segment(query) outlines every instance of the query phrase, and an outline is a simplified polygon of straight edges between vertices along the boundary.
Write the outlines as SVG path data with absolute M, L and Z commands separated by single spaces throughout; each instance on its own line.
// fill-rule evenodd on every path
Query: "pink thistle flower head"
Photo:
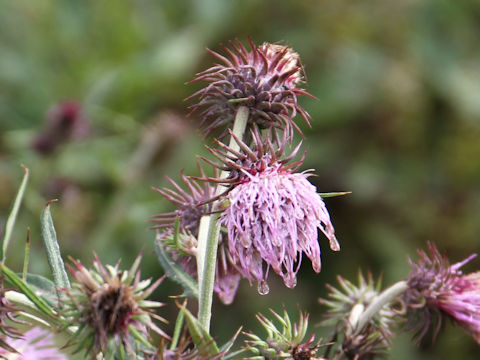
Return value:
M 217 181 L 231 184 L 226 196 L 228 203 L 219 220 L 219 224 L 227 229 L 228 237 L 228 249 L 241 274 L 250 281 L 256 280 L 259 284 L 259 292 L 264 293 L 268 292 L 266 281 L 270 267 L 282 277 L 286 286 L 292 288 L 296 285 L 296 276 L 304 253 L 311 260 L 314 271 L 319 272 L 321 268 L 320 249 L 318 242 L 318 228 L 329 239 L 331 250 L 338 251 L 340 247 L 335 237 L 329 214 L 322 199 L 314 187 L 307 179 L 311 175 L 307 172 L 294 173 L 292 167 L 297 168 L 301 163 L 285 164 L 298 152 L 298 147 L 286 158 L 280 158 L 284 148 L 285 142 L 276 143 L 276 148 L 268 137 L 262 141 L 257 131 L 252 131 L 254 145 L 251 150 L 239 139 L 233 136 L 244 153 L 237 152 L 223 144 L 228 156 L 222 165 L 216 164 L 220 168 L 230 170 L 231 176 L 226 179 Z M 214 181 L 218 179 L 206 179 Z
M 207 134 L 216 129 L 224 129 L 233 123 L 236 111 L 239 106 L 247 106 L 250 111 L 250 124 L 255 124 L 263 129 L 274 127 L 286 129 L 291 139 L 293 127 L 301 133 L 293 119 L 298 112 L 309 126 L 310 117 L 306 111 L 297 104 L 297 95 L 306 95 L 313 98 L 310 94 L 303 89 L 297 87 L 303 78 L 303 69 L 298 54 L 287 46 L 265 43 L 258 47 L 249 39 L 251 50 L 247 50 L 241 42 L 230 42 L 230 48 L 223 46 L 226 56 L 221 55 L 215 51 L 208 51 L 223 64 L 218 64 L 198 74 L 192 82 L 205 81 L 208 85 L 192 95 L 187 99 L 198 97 L 200 102 L 192 106 L 192 112 L 203 109 L 201 113 L 202 121 L 201 125 Z
M 21 338 L 13 339 L 9 338 L 7 341 L 11 348 L 15 349 L 15 354 L 5 349 L 0 349 L 0 358 L 5 359 L 30 360 L 67 360 L 67 357 L 59 350 L 54 341 L 53 334 L 46 330 L 38 327 L 34 327 L 23 334 Z
M 441 255 L 435 245 L 429 243 L 430 256 L 424 251 L 418 250 L 420 258 L 417 262 L 410 261 L 412 269 L 408 279 L 409 290 L 405 293 L 405 301 L 410 309 L 410 328 L 416 331 L 420 340 L 425 336 L 431 324 L 436 321 L 434 337 L 438 335 L 443 318 L 449 318 L 462 327 L 480 344 L 480 272 L 463 274 L 460 268 L 477 255 L 473 254 L 461 262 L 451 265 L 446 257 Z

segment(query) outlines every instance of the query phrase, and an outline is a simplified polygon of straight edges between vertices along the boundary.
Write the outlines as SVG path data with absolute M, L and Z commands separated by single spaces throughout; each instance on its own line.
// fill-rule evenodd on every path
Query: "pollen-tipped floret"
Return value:
M 153 312 L 153 308 L 163 306 L 160 302 L 146 300 L 147 298 L 161 282 L 162 278 L 152 284 L 150 279 L 141 281 L 139 267 L 142 256 L 138 256 L 129 271 L 119 270 L 119 262 L 114 266 L 104 266 L 96 255 L 92 269 L 87 269 L 78 261 L 71 259 L 73 266 L 68 266 L 75 279 L 71 289 L 63 289 L 65 295 L 62 299 L 61 313 L 66 319 L 66 327 L 76 326 L 77 330 L 67 345 L 74 345 L 78 347 L 73 352 L 86 348 L 94 358 L 98 352 L 113 354 L 117 350 L 132 356 L 139 348 L 150 345 L 149 331 L 153 331 L 163 337 L 168 337 L 162 330 L 155 325 L 152 318 L 165 321 Z
M 285 129 L 291 138 L 293 128 L 299 130 L 293 119 L 298 112 L 309 125 L 310 115 L 297 104 L 297 95 L 305 95 L 313 97 L 303 89 L 297 87 L 303 76 L 303 69 L 297 53 L 287 46 L 265 43 L 258 47 L 249 39 L 251 50 L 247 50 L 241 42 L 230 42 L 230 48 L 223 46 L 226 56 L 221 55 L 216 52 L 209 50 L 222 64 L 218 64 L 199 74 L 192 82 L 203 81 L 209 83 L 206 87 L 193 94 L 189 99 L 199 97 L 199 102 L 192 106 L 192 112 L 203 109 L 200 115 L 205 134 L 217 129 L 223 130 L 233 123 L 238 106 L 247 106 L 250 111 L 249 124 L 255 124 L 263 129 L 273 127 Z
M 296 276 L 304 253 L 311 260 L 314 271 L 319 272 L 321 267 L 320 252 L 318 241 L 318 228 L 329 239 L 331 250 L 338 251 L 340 247 L 335 237 L 329 214 L 322 199 L 314 187 L 307 179 L 311 174 L 307 172 L 296 173 L 292 171 L 300 165 L 301 161 L 291 164 L 286 163 L 296 155 L 298 146 L 290 156 L 282 157 L 286 141 L 271 141 L 268 136 L 263 141 L 256 131 L 252 131 L 253 146 L 249 148 L 244 142 L 233 136 L 242 151 L 237 152 L 225 145 L 221 145 L 226 152 L 212 150 L 224 161 L 216 166 L 231 173 L 227 179 L 205 179 L 231 184 L 226 194 L 227 206 L 222 213 L 218 223 L 227 229 L 229 252 L 243 276 L 251 282 L 255 279 L 259 284 L 260 292 L 267 292 L 266 280 L 270 267 L 282 277 L 286 286 L 293 288 L 296 284 Z
M 451 265 L 446 257 L 441 255 L 435 245 L 429 243 L 430 257 L 426 252 L 419 250 L 420 259 L 416 262 L 410 261 L 412 269 L 408 279 L 409 290 L 405 293 L 405 302 L 409 306 L 410 328 L 416 331 L 419 341 L 423 338 L 432 324 L 436 324 L 434 333 L 435 337 L 440 329 L 443 318 L 447 317 L 467 330 L 476 341 L 480 344 L 480 272 L 464 274 L 459 269 L 477 255 L 475 253 L 459 263 Z

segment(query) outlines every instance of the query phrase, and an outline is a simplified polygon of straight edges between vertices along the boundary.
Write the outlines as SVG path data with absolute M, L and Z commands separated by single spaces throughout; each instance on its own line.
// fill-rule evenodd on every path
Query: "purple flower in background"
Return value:
M 429 243 L 430 256 L 422 250 L 417 251 L 421 259 L 416 262 L 410 261 L 412 269 L 408 279 L 409 289 L 406 293 L 405 300 L 410 309 L 410 328 L 417 332 L 420 340 L 425 336 L 432 322 L 436 322 L 434 337 L 438 334 L 444 317 L 449 318 L 464 328 L 480 344 L 480 272 L 464 274 L 459 269 L 477 255 L 473 254 L 461 262 L 451 265 L 446 257 L 441 255 L 435 245 Z
M 250 113 L 250 124 L 255 124 L 263 129 L 274 127 L 285 129 L 291 139 L 292 133 L 292 128 L 299 130 L 293 119 L 298 112 L 308 124 L 310 117 L 306 111 L 297 104 L 297 95 L 306 95 L 313 98 L 313 96 L 297 86 L 303 77 L 303 69 L 298 54 L 287 46 L 265 43 L 258 47 L 249 39 L 251 51 L 247 50 L 241 42 L 230 42 L 230 48 L 222 46 L 227 56 L 223 56 L 216 52 L 209 50 L 222 64 L 218 64 L 198 74 L 192 82 L 204 81 L 210 84 L 194 94 L 187 99 L 199 97 L 199 102 L 192 106 L 192 112 L 203 109 L 200 115 L 202 119 L 201 125 L 207 134 L 218 128 L 224 129 L 232 124 L 238 106 L 248 106 Z
M 16 350 L 16 353 L 9 352 L 8 350 L 0 349 L 0 358 L 23 360 L 67 360 L 67 357 L 59 351 L 54 342 L 53 334 L 47 330 L 38 327 L 34 327 L 28 331 L 19 339 L 11 339 L 7 340 L 9 345 Z
M 33 141 L 32 148 L 43 155 L 49 155 L 54 152 L 59 145 L 68 141 L 83 138 L 89 133 L 89 125 L 81 104 L 74 100 L 67 100 L 53 106 L 48 112 L 45 121 L 44 129 Z

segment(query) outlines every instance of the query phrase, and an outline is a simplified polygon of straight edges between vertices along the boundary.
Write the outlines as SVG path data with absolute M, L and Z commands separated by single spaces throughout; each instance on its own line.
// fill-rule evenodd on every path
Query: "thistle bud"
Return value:
M 357 328 L 359 319 L 367 307 L 379 296 L 381 289 L 381 283 L 379 279 L 376 283 L 369 272 L 367 279 L 359 272 L 357 285 L 342 277 L 338 276 L 339 289 L 327 284 L 329 299 L 319 299 L 320 303 L 328 307 L 328 312 L 322 325 L 332 325 L 343 337 L 341 344 L 336 350 L 336 355 L 341 354 L 348 359 L 363 360 L 372 359 L 384 353 L 389 348 L 393 333 L 391 329 L 397 324 L 399 310 L 392 304 L 387 304 L 380 309 L 362 329 Z
M 66 296 L 62 297 L 61 313 L 66 320 L 66 327 L 76 326 L 77 330 L 67 345 L 77 345 L 75 352 L 85 348 L 92 352 L 93 357 L 99 352 L 105 353 L 125 352 L 132 356 L 137 352 L 136 346 L 148 346 L 150 342 L 149 332 L 152 331 L 163 337 L 169 337 L 153 322 L 152 318 L 165 321 L 153 312 L 152 308 L 163 306 L 160 302 L 147 300 L 147 298 L 161 282 L 162 278 L 152 284 L 150 279 L 141 281 L 139 268 L 141 256 L 137 257 L 130 270 L 120 270 L 118 261 L 115 266 L 104 266 L 96 255 L 91 269 L 87 269 L 78 261 L 71 259 L 73 266 L 68 266 L 75 279 L 71 289 L 62 289 Z
M 263 315 L 258 313 L 257 319 L 267 332 L 267 336 L 263 337 L 252 333 L 244 333 L 249 339 L 245 341 L 246 345 L 246 350 L 255 355 L 245 359 L 283 359 L 304 360 L 315 359 L 320 360 L 324 358 L 317 357 L 317 351 L 320 347 L 321 340 L 315 341 L 315 335 L 313 334 L 307 339 L 305 339 L 308 328 L 308 314 L 300 312 L 298 323 L 292 324 L 289 316 L 285 309 L 282 316 L 271 310 L 278 323 L 280 323 L 280 327 Z

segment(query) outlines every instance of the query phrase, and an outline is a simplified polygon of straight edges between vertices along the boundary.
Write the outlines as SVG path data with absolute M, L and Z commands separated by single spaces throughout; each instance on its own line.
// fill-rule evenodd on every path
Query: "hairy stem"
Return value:
M 395 300 L 408 289 L 408 285 L 406 281 L 399 281 L 384 291 L 375 298 L 363 312 L 358 318 L 357 324 L 352 324 L 352 328 L 356 333 L 360 332 L 365 325 L 371 320 L 371 318 L 387 304 Z
M 199 306 L 198 319 L 203 328 L 208 332 L 210 327 L 211 313 L 215 275 L 218 244 L 220 229 L 217 223 L 220 214 L 216 213 L 208 216 L 205 216 L 201 219 L 198 240 L 197 264 L 199 287 Z M 233 134 L 242 140 L 246 128 L 249 112 L 248 108 L 244 106 L 240 106 L 237 111 L 233 127 Z M 235 140 L 231 137 L 229 147 L 238 152 L 239 147 Z M 220 175 L 221 180 L 227 178 L 229 173 L 223 170 Z M 224 191 L 223 186 L 219 185 L 216 190 L 216 195 L 220 194 Z M 213 210 L 218 210 L 220 204 L 218 201 L 213 204 Z

